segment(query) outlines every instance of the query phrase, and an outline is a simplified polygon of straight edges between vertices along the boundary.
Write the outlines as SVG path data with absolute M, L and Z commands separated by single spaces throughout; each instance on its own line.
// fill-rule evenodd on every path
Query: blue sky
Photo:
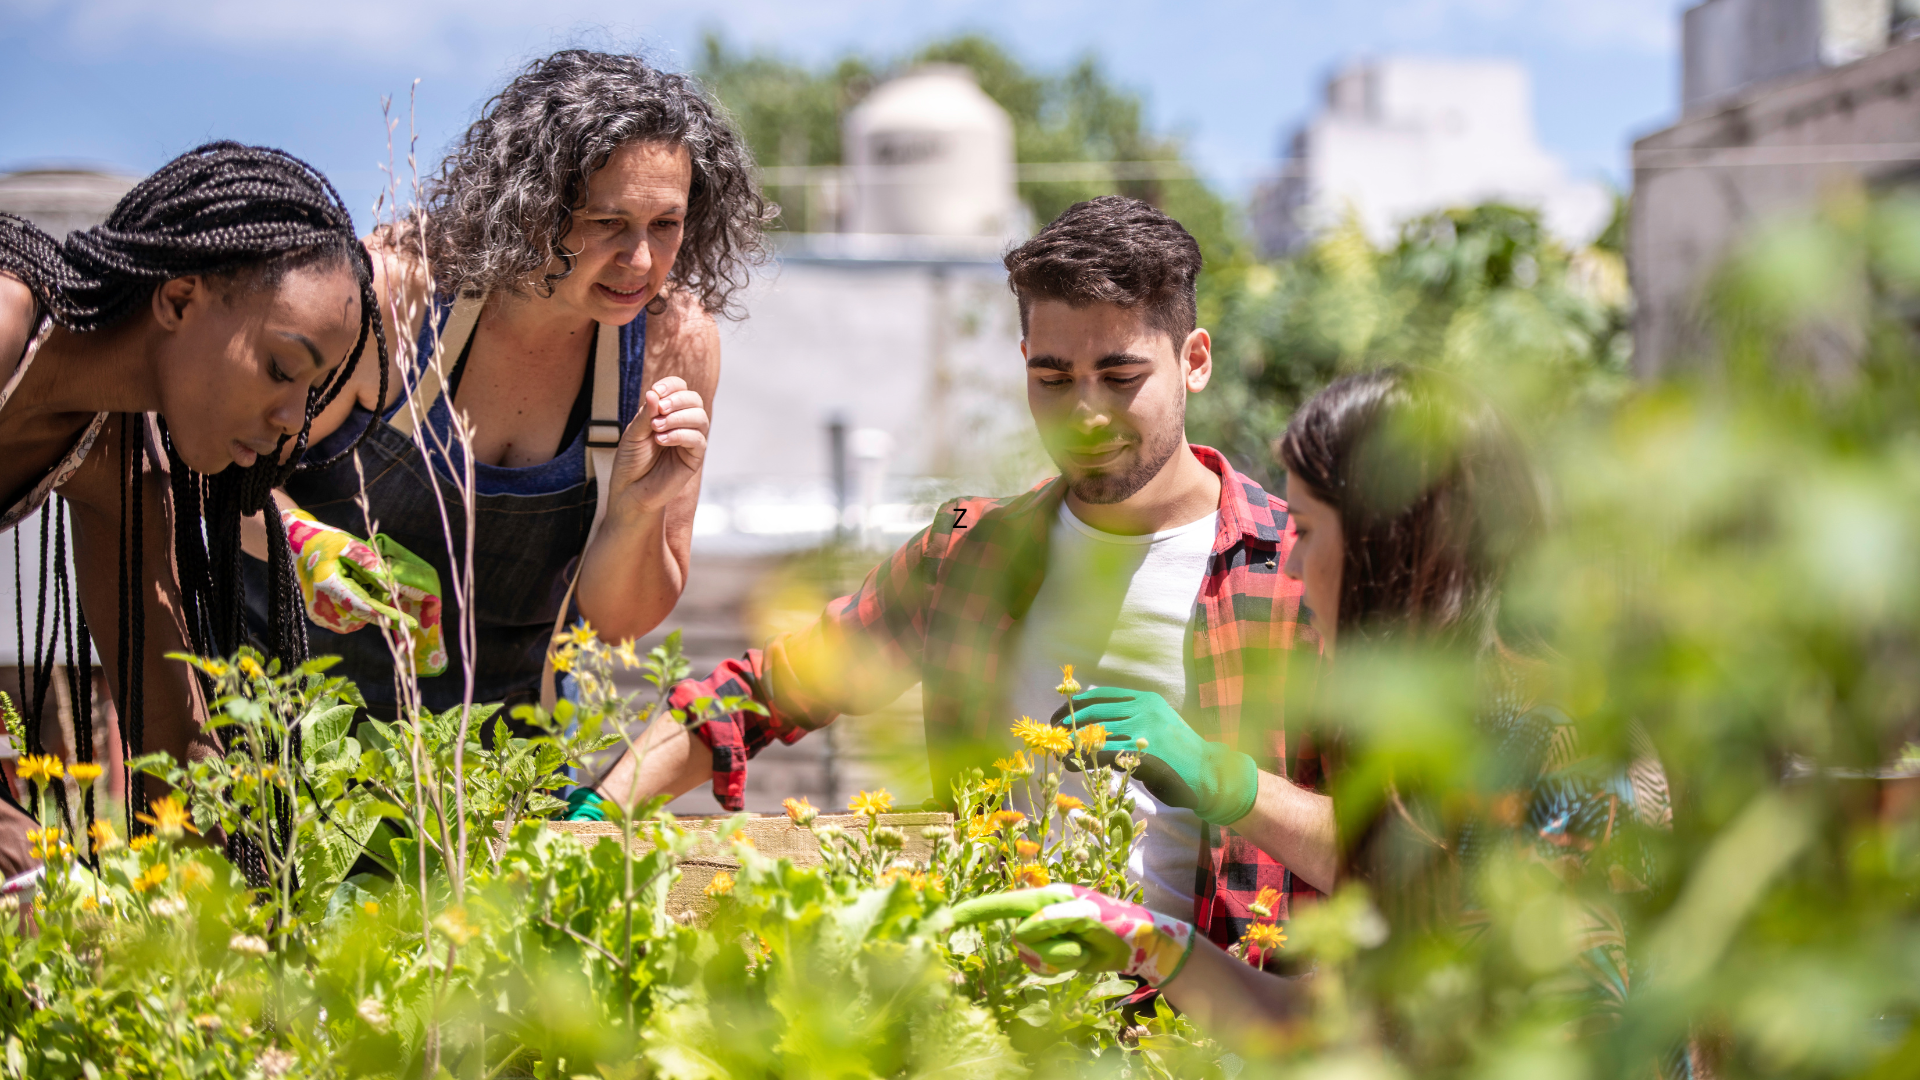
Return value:
M 422 160 L 429 163 L 518 64 L 571 43 L 639 50 L 670 66 L 692 66 L 705 29 L 807 61 L 825 61 L 852 49 L 890 56 L 947 33 L 975 29 L 997 36 L 1031 64 L 1054 67 L 1093 51 L 1121 82 L 1144 93 L 1156 124 L 1185 133 L 1195 158 L 1228 192 L 1239 192 L 1276 159 L 1281 139 L 1316 103 L 1325 74 L 1345 58 L 1397 54 L 1517 57 L 1532 72 L 1540 139 L 1578 174 L 1624 182 L 1630 138 L 1662 126 L 1676 113 L 1678 0 L 936 0 L 814 0 L 686 0 L 676 6 L 561 0 L 58 0 L 0 0 L 0 171 L 32 164 L 85 163 L 139 173 L 208 138 L 228 137 L 283 146 L 327 171 L 364 224 L 386 182 L 380 167 L 388 155 L 380 98 L 392 94 L 402 123 L 395 153 L 404 163 L 408 88 L 418 78 L 416 123 Z

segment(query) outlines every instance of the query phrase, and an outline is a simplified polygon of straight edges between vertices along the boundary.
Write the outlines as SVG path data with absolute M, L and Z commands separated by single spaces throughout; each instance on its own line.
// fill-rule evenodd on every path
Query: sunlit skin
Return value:
M 359 336 L 360 286 L 345 264 L 290 271 L 274 288 L 248 288 L 229 280 L 186 277 L 161 283 L 144 306 L 110 329 L 81 334 L 54 329 L 0 415 L 0 487 L 11 501 L 56 465 L 97 412 L 112 412 L 80 468 L 59 489 L 70 515 L 77 594 L 103 655 L 111 655 L 111 628 L 118 626 L 123 489 L 121 416 L 157 412 L 164 416 L 179 454 L 191 469 L 209 474 L 252 461 L 302 426 L 309 390 L 343 364 Z M 171 558 L 171 516 L 165 474 L 150 469 L 143 477 L 143 564 L 135 570 L 145 612 L 143 749 L 190 761 L 219 755 L 217 738 L 200 727 L 201 708 L 188 669 L 166 657 L 187 648 Z M 33 298 L 23 284 L 0 274 L 0 377 L 12 375 L 36 322 Z M 62 732 L 52 731 L 48 748 L 62 758 L 73 756 Z M 0 850 L 0 866 L 23 868 L 26 851 Z M 117 699 L 122 691 L 120 666 L 109 662 L 105 673 Z M 143 432 L 125 433 L 137 447 Z M 149 780 L 155 798 L 166 789 Z M 0 845 L 16 839 L 9 828 Z
M 1344 563 L 1344 538 L 1337 509 L 1314 495 L 1308 485 L 1289 470 L 1287 474 L 1287 501 L 1291 522 L 1297 537 L 1283 571 L 1289 578 L 1303 582 L 1306 605 L 1312 613 L 1312 624 L 1319 635 L 1325 656 L 1333 653 L 1337 631 L 1340 593 Z
M 595 324 L 623 327 L 648 310 L 645 367 L 652 379 L 639 413 L 616 450 L 606 518 L 583 557 L 578 586 L 579 611 L 610 640 L 646 634 L 670 613 L 684 586 L 691 549 L 691 530 L 719 369 L 719 337 L 713 320 L 689 293 L 677 290 L 668 281 L 684 237 L 693 167 L 685 147 L 657 143 L 627 143 L 590 177 L 561 248 L 571 255 L 569 271 L 544 296 L 538 277 L 567 271 L 569 261 L 556 258 L 519 294 L 496 291 L 483 307 L 455 404 L 470 421 L 474 459 L 490 465 L 523 468 L 551 461 L 586 371 Z M 394 247 L 384 232 L 367 238 L 376 256 L 375 280 L 391 340 L 416 341 L 431 286 L 417 253 Z M 378 409 L 378 372 L 369 370 L 356 378 L 353 396 L 363 408 Z M 350 413 L 351 401 L 341 401 L 315 424 L 315 440 L 337 429 Z M 254 525 L 248 535 L 248 551 L 264 552 L 264 534 Z M 397 395 L 401 379 L 390 368 L 388 401 Z
M 1028 404 L 1044 443 L 1069 486 L 1069 505 L 1091 527 L 1121 535 L 1140 535 L 1180 527 L 1213 512 L 1219 504 L 1220 479 L 1191 453 L 1184 436 L 1185 396 L 1205 390 L 1211 376 L 1211 340 L 1206 330 L 1197 328 L 1176 343 L 1168 333 L 1149 324 L 1141 311 L 1098 302 L 1080 306 L 1037 298 L 1030 303 L 1022 352 L 1026 367 Z

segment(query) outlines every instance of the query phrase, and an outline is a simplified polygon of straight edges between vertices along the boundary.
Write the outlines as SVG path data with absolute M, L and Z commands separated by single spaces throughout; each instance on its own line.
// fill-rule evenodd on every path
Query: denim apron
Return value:
M 548 647 L 594 521 L 597 487 L 587 468 L 589 439 L 597 430 L 611 425 L 590 423 L 554 459 L 521 469 L 475 463 L 473 701 L 514 706 L 536 702 Z M 454 306 L 446 298 L 436 298 L 415 350 L 414 393 L 434 396 L 419 427 L 430 450 L 425 455 L 406 431 L 402 398 L 377 417 L 357 405 L 341 428 L 307 452 L 319 461 L 343 450 L 366 426 L 372 428 L 356 453 L 326 469 L 297 471 L 284 489 L 316 519 L 364 538 L 377 528 L 433 565 L 442 582 L 443 626 L 450 664 L 440 676 L 419 678 L 423 707 L 439 711 L 460 705 L 464 690 L 460 613 L 449 551 L 465 551 L 465 522 L 451 477 L 460 475 L 462 450 L 452 438 L 449 396 L 426 369 Z M 339 635 L 308 621 L 312 656 L 338 655 L 344 659 L 329 672 L 355 680 L 373 715 L 391 718 L 398 709 L 393 662 L 378 628 Z M 625 327 L 599 326 L 597 334 L 618 333 L 619 420 L 622 429 L 637 415 L 644 396 L 645 312 Z M 265 626 L 265 563 L 246 557 L 248 627 L 257 635 Z M 432 485 L 445 500 L 450 546 Z M 469 342 L 448 340 L 445 357 L 459 354 Z M 364 474 L 366 512 L 356 501 Z M 619 433 L 600 430 L 596 447 Z

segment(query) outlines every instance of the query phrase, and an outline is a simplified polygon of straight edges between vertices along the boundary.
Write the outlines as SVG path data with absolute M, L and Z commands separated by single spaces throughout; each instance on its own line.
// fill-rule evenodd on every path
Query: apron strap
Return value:
M 590 419 L 586 428 L 586 475 L 596 486 L 596 503 L 587 541 L 590 547 L 606 514 L 614 457 L 624 429 L 620 421 L 621 362 L 620 327 L 603 324 L 597 326 Z M 395 415 L 389 426 L 411 441 L 424 418 L 444 392 L 452 362 L 474 333 L 486 298 L 465 296 L 457 298 L 440 332 L 435 336 L 433 352 L 407 397 L 407 405 Z M 577 561 L 553 627 L 554 637 L 565 629 L 585 548 Z M 540 685 L 540 705 L 550 712 L 556 702 L 556 672 L 550 660 L 544 665 Z
M 606 514 L 615 454 L 623 432 L 619 417 L 621 381 L 620 327 L 601 324 L 597 332 L 591 417 L 586 427 L 587 473 L 596 486 L 596 505 L 587 541 L 590 547 Z M 585 553 L 583 548 L 556 617 L 553 632 L 554 637 L 565 630 Z M 549 658 L 543 669 L 540 687 L 540 707 L 551 712 L 557 699 L 557 674 Z
M 442 394 L 454 359 L 472 336 L 484 303 L 484 297 L 464 296 L 457 298 L 444 325 L 434 339 L 433 351 L 407 395 L 406 405 L 392 419 L 390 426 L 405 438 L 412 439 L 421 422 Z

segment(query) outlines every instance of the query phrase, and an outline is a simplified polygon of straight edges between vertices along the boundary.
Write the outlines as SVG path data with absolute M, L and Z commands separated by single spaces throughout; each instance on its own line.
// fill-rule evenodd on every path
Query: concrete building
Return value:
M 1353 214 L 1375 243 L 1391 243 L 1406 220 L 1438 209 L 1495 200 L 1540 208 L 1550 230 L 1570 242 L 1582 243 L 1597 235 L 1611 217 L 1612 196 L 1603 184 L 1570 178 L 1563 164 L 1539 146 L 1534 130 L 1530 80 L 1523 66 L 1511 61 L 1394 57 L 1353 62 L 1327 80 L 1323 109 L 1293 134 L 1281 177 L 1257 190 L 1252 207 L 1256 236 L 1265 255 L 1276 256 L 1297 251 L 1323 230 Z
M 1634 364 L 1648 378 L 1681 366 L 1707 346 L 1697 313 L 1701 286 L 1739 240 L 1761 222 L 1812 208 L 1825 193 L 1850 187 L 1880 190 L 1920 183 L 1920 40 L 1912 39 L 1913 14 L 1884 0 L 1710 0 L 1686 13 L 1683 24 L 1686 98 L 1679 123 L 1636 141 L 1629 261 L 1636 302 Z
M 102 222 L 118 202 L 137 182 L 137 178 L 89 170 L 48 168 L 21 171 L 0 175 L 0 211 L 27 218 L 56 239 L 63 238 L 69 231 L 91 227 Z

